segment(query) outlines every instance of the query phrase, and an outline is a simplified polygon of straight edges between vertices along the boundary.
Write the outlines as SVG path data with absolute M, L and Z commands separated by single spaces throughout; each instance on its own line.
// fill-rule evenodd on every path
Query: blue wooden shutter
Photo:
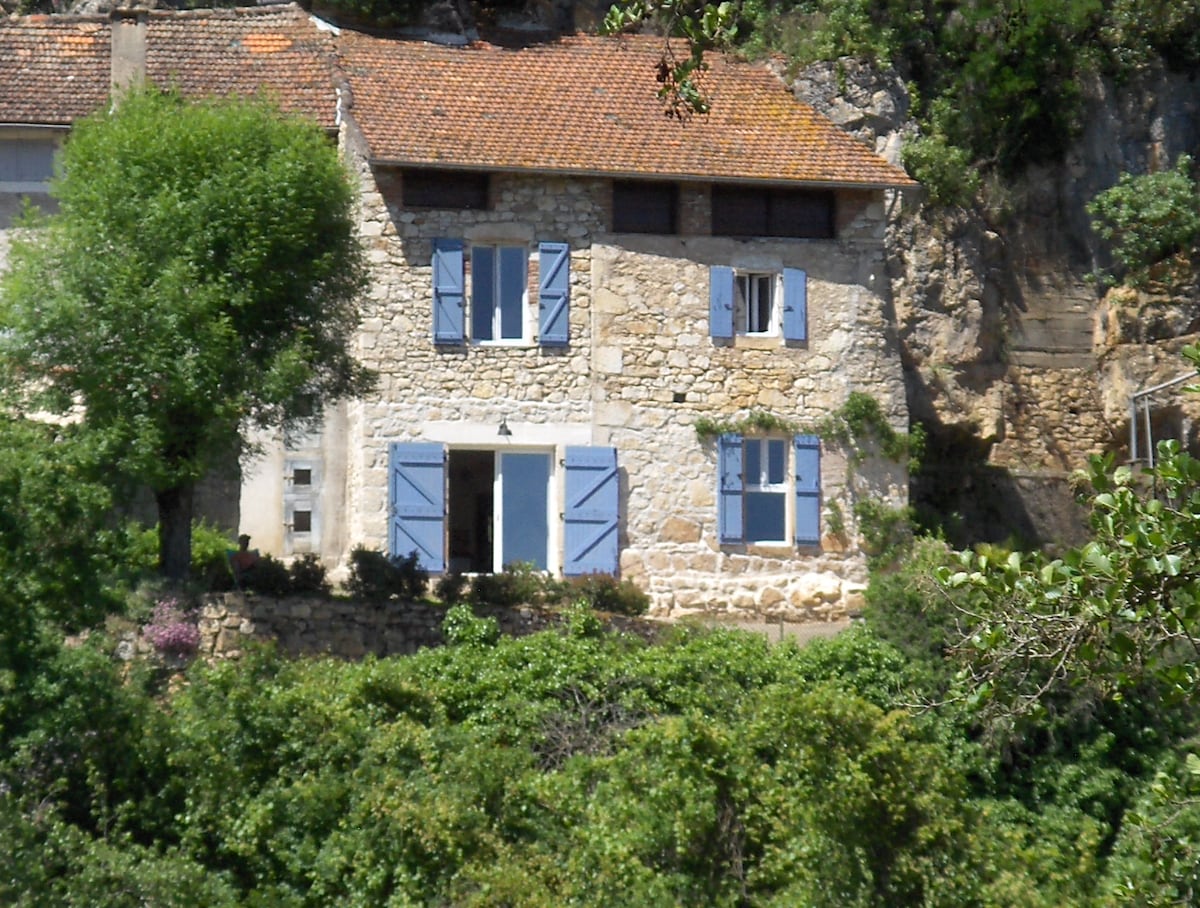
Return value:
M 568 244 L 544 242 L 539 245 L 539 337 L 541 345 L 566 345 L 569 341 L 569 273 L 570 251 Z
M 711 266 L 710 271 L 710 336 L 719 339 L 732 339 L 734 323 L 734 274 L 732 268 L 725 266 Z
M 564 564 L 564 575 L 577 575 L 597 572 L 614 574 L 618 571 L 619 480 L 616 449 L 607 447 L 566 447 L 565 454 Z
M 433 249 L 433 330 L 435 343 L 462 343 L 464 339 L 464 317 L 465 291 L 463 241 L 455 239 L 435 239 Z
M 784 340 L 807 341 L 807 280 L 806 271 L 786 267 L 783 272 L 783 292 L 784 298 L 783 321 Z
M 820 441 L 816 435 L 798 435 L 793 438 L 795 469 L 795 542 L 799 545 L 815 545 L 820 543 L 820 512 L 821 508 L 820 473 Z
M 724 434 L 718 438 L 718 538 L 721 543 L 739 543 L 744 541 L 743 478 L 743 440 L 740 434 Z
M 430 572 L 441 573 L 445 571 L 444 542 L 445 498 L 445 457 L 442 444 L 434 443 L 392 443 L 389 449 L 389 553 L 394 556 L 406 556 L 415 549 L 421 566 Z

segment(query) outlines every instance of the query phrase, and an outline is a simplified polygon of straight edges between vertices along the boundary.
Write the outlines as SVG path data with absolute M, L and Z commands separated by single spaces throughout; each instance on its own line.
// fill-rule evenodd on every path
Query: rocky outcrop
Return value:
M 1088 106 L 1080 135 L 1061 164 L 1032 168 L 1014 183 L 985 187 L 986 203 L 971 211 L 905 207 L 889 226 L 888 263 L 912 417 L 932 434 L 924 472 L 914 481 L 913 502 L 938 512 L 962 541 L 1016 537 L 1032 542 L 1073 542 L 1083 537 L 1084 521 L 1066 480 L 1092 454 L 1113 451 L 1121 459 L 1129 458 L 1130 402 L 1136 393 L 1191 371 L 1177 351 L 1200 331 L 1200 296 L 1194 287 L 1167 292 L 1115 290 L 1106 294 L 1095 276 L 1108 264 L 1103 246 L 1090 229 L 1086 203 L 1125 172 L 1144 172 L 1172 165 L 1179 155 L 1200 146 L 1200 99 L 1190 78 L 1153 68 L 1118 86 L 1096 78 L 1086 89 Z M 796 77 L 795 90 L 825 114 L 894 159 L 905 138 L 914 132 L 901 79 L 852 60 L 814 66 Z M 1178 437 L 1192 443 L 1200 406 L 1175 386 L 1154 400 L 1148 417 L 1152 438 Z M 1145 413 L 1138 416 L 1144 453 Z

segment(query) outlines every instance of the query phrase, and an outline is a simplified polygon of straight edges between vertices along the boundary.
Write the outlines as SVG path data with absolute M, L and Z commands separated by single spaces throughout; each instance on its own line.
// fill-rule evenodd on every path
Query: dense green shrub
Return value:
M 311 553 L 307 553 L 293 560 L 288 567 L 289 585 L 291 593 L 314 594 L 325 596 L 332 590 L 327 576 L 327 571 L 317 555 Z
M 229 561 L 229 553 L 237 548 L 227 532 L 201 519 L 192 524 L 191 579 L 201 590 L 217 592 L 233 589 L 234 580 Z M 157 526 L 139 528 L 130 532 L 128 545 L 123 555 L 123 561 L 132 574 L 138 577 L 151 577 L 156 573 L 159 555 L 159 539 Z
M 289 568 L 280 561 L 269 554 L 265 554 L 258 558 L 252 565 L 241 572 L 241 586 L 245 590 L 276 598 L 286 597 L 292 590 Z
M 500 628 L 496 617 L 481 617 L 474 615 L 470 605 L 461 602 L 449 609 L 443 622 L 443 632 L 448 643 L 457 646 L 490 646 L 495 644 L 500 636 Z
M 1118 274 L 1134 285 L 1145 283 L 1151 276 L 1155 267 L 1174 257 L 1189 258 L 1200 238 L 1200 202 L 1189 156 L 1181 155 L 1173 169 L 1142 175 L 1122 174 L 1116 185 L 1098 194 L 1087 206 L 1094 230 L 1112 245 L 1113 257 L 1118 267 Z M 1191 274 L 1185 261 L 1183 274 Z M 1167 283 L 1175 276 L 1167 274 Z
M 902 152 L 903 163 L 912 177 L 920 182 L 935 205 L 944 206 L 970 207 L 973 203 L 981 185 L 979 170 L 972 163 L 969 152 L 964 148 L 949 143 L 943 134 L 934 133 L 913 139 L 905 143 Z
M 414 601 L 423 597 L 428 587 L 428 573 L 420 567 L 418 555 L 415 551 L 406 556 L 392 556 L 357 545 L 350 553 L 350 577 L 347 585 L 350 592 L 355 598 L 386 600 L 396 597 L 410 601 Z
M 435 594 L 438 599 L 445 604 L 450 605 L 456 604 L 464 600 L 468 585 L 468 578 L 460 573 L 452 571 L 444 574 L 440 577 L 435 586 Z
M 572 602 L 584 600 L 594 609 L 598 611 L 631 616 L 643 615 L 648 610 L 650 603 L 649 596 L 632 581 L 627 579 L 619 580 L 610 574 L 593 573 L 576 577 L 568 578 L 564 585 L 563 597 Z
M 547 583 L 553 580 L 529 563 L 520 562 L 504 566 L 503 572 L 492 574 L 479 574 L 472 578 L 469 596 L 469 601 L 474 604 L 509 608 L 521 605 L 542 605 L 546 599 Z

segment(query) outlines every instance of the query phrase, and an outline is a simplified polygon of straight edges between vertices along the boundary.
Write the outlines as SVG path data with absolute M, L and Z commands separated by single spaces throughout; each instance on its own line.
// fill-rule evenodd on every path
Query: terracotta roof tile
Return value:
M 316 24 L 299 6 L 289 5 L 180 12 L 164 10 L 149 13 L 146 62 L 148 80 L 161 87 L 175 86 L 188 96 L 223 94 L 252 95 L 260 91 L 275 99 L 284 109 L 310 116 L 328 129 L 336 125 L 336 97 L 332 67 L 334 35 Z M 110 24 L 107 16 L 42 16 L 0 19 L 0 123 L 64 125 L 99 108 L 108 99 L 110 82 Z
M 376 161 L 398 164 L 684 178 L 872 186 L 906 185 L 909 177 L 797 99 L 769 69 L 712 55 L 705 81 L 712 103 L 711 113 L 681 121 L 665 116 L 654 75 L 662 48 L 661 39 L 642 37 L 609 38 L 577 36 L 517 50 L 480 43 L 458 47 L 374 38 L 347 32 L 337 40 L 341 66 L 352 88 L 353 114 Z
M 110 36 L 107 18 L 42 15 L 0 20 L 0 117 L 0 123 L 29 123 L 43 125 L 67 125 L 76 118 L 88 114 L 102 104 L 108 96 L 110 73 Z
M 336 126 L 336 97 L 333 74 L 334 35 L 320 27 L 297 5 L 271 7 L 238 7 L 218 10 L 156 11 L 150 14 L 147 39 L 147 75 L 155 85 L 175 85 L 184 93 L 193 96 L 219 94 L 251 95 L 261 90 L 286 110 L 307 115 L 328 129 Z

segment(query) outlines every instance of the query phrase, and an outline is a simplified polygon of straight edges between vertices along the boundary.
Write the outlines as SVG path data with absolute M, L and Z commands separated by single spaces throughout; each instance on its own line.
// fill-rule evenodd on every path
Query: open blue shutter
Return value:
M 566 345 L 569 341 L 569 273 L 570 251 L 568 244 L 545 242 L 539 245 L 539 337 L 541 345 Z
M 435 343 L 462 343 L 464 339 L 464 317 L 465 291 L 463 241 L 454 239 L 435 239 L 433 247 L 433 330 Z
M 718 439 L 718 534 L 720 543 L 739 543 L 744 541 L 743 484 L 743 451 L 742 436 L 735 434 L 723 434 Z
M 442 444 L 434 443 L 392 443 L 389 449 L 389 553 L 394 556 L 405 556 L 416 550 L 421 567 L 433 573 L 442 573 L 445 569 L 444 547 L 445 495 L 445 457 Z
M 616 574 L 618 568 L 619 480 L 616 449 L 605 447 L 566 447 L 565 454 L 564 564 L 564 575 L 578 575 L 598 572 Z
M 798 545 L 815 545 L 820 543 L 820 512 L 821 508 L 820 475 L 820 441 L 816 435 L 798 435 L 793 438 L 795 470 L 795 540 Z
M 711 266 L 710 271 L 710 336 L 719 339 L 732 339 L 734 323 L 734 276 L 733 269 L 727 266 Z
M 807 280 L 806 271 L 786 267 L 783 272 L 783 292 L 784 298 L 783 321 L 783 331 L 785 340 L 807 341 Z

